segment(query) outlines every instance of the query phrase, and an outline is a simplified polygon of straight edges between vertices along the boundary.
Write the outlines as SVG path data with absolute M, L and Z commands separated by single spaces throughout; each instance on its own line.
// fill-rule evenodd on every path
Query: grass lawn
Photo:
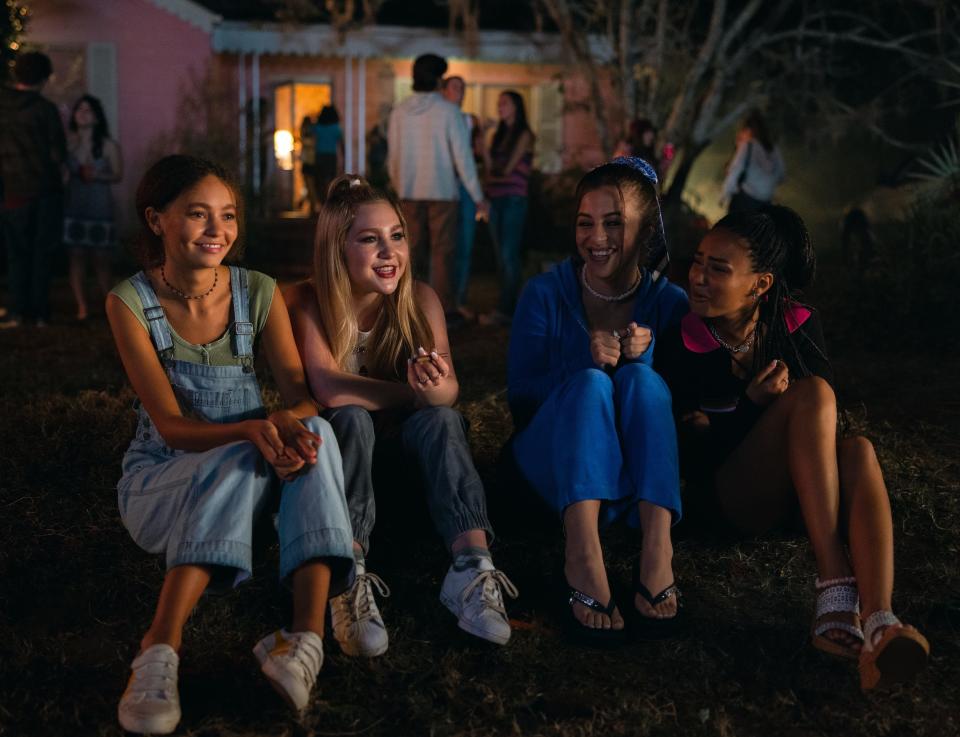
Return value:
M 692 622 L 689 634 L 676 642 L 630 644 L 621 651 L 594 653 L 567 645 L 556 622 L 559 529 L 525 495 L 498 475 L 497 455 L 511 428 L 504 398 L 506 329 L 476 328 L 454 335 L 453 346 L 463 389 L 459 408 L 469 417 L 476 460 L 486 485 L 496 532 L 495 559 L 522 592 L 508 607 L 517 624 L 511 644 L 499 650 L 463 636 L 436 597 L 447 562 L 416 489 L 380 489 L 381 515 L 368 562 L 394 592 L 381 604 L 392 642 L 389 652 L 373 662 L 345 658 L 328 636 L 327 658 L 310 711 L 296 723 L 259 673 L 250 648 L 289 614 L 288 594 L 276 582 L 277 548 L 269 539 L 262 547 L 253 581 L 231 595 L 203 599 L 186 632 L 180 683 L 184 714 L 178 734 L 199 736 L 309 735 L 688 735 L 800 737 L 810 735 L 960 735 L 960 615 L 958 443 L 957 357 L 903 355 L 895 341 L 867 350 L 843 335 L 830 335 L 844 396 L 857 424 L 875 441 L 891 492 L 896 530 L 896 611 L 927 634 L 933 648 L 930 666 L 915 684 L 880 695 L 861 695 L 855 667 L 823 657 L 809 645 L 814 569 L 805 539 L 785 537 L 729 542 L 678 528 L 675 565 Z M 163 574 L 162 561 L 137 549 L 119 521 L 115 488 L 122 454 L 133 432 L 132 398 L 103 319 L 82 325 L 56 324 L 42 331 L 21 329 L 0 333 L 0 535 L 5 541 L 0 558 L 0 735 L 117 735 L 116 708 L 137 643 L 150 618 Z M 639 547 L 631 531 L 616 528 L 605 539 L 612 575 L 624 585 Z M 488 276 L 478 285 L 479 303 L 492 303 L 494 287 Z M 71 314 L 65 283 L 57 282 L 59 314 Z

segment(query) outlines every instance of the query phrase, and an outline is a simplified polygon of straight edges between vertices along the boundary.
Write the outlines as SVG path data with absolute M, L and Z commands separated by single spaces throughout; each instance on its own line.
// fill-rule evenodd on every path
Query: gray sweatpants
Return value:
M 361 407 L 350 405 L 325 410 L 322 415 L 332 426 L 342 456 L 345 492 L 354 538 L 366 552 L 375 522 L 375 502 L 372 476 L 375 443 L 399 443 L 404 457 L 415 461 L 424 483 L 429 511 L 435 528 L 448 548 L 459 534 L 472 529 L 482 529 L 493 540 L 493 532 L 488 519 L 483 485 L 473 463 L 466 435 L 465 421 L 459 412 L 447 407 L 430 407 L 419 410 L 400 421 L 398 437 L 385 437 L 393 434 L 381 432 L 379 438 L 373 414 Z

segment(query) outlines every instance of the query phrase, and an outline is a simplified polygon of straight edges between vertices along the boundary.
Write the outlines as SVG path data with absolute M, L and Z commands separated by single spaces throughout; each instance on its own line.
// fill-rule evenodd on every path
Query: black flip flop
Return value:
M 612 595 L 609 603 L 605 606 L 592 597 L 574 588 L 564 579 L 567 606 L 564 621 L 567 632 L 575 641 L 584 646 L 596 648 L 610 648 L 617 647 L 625 643 L 626 637 L 626 629 L 606 629 L 589 627 L 581 623 L 574 614 L 573 605 L 578 603 L 592 610 L 606 615 L 613 619 L 613 612 L 618 608 Z
M 635 593 L 643 597 L 652 608 L 672 597 L 676 597 L 678 608 L 674 616 L 667 618 L 653 618 L 641 613 L 635 606 L 630 606 L 635 617 L 634 630 L 637 637 L 644 640 L 656 640 L 669 639 L 675 637 L 682 632 L 684 625 L 682 595 L 674 581 L 654 596 L 639 579 L 639 562 L 633 568 L 633 588 Z

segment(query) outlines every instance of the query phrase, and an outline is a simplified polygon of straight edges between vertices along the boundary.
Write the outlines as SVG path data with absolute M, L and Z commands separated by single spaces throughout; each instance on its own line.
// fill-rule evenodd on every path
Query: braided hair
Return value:
M 806 226 L 798 214 L 786 206 L 768 205 L 751 212 L 734 212 L 721 219 L 713 228 L 724 230 L 736 236 L 746 244 L 754 272 L 773 274 L 773 284 L 759 303 L 757 339 L 753 360 L 753 369 L 755 373 L 775 359 L 785 360 L 792 377 L 807 377 L 812 373 L 802 359 L 800 350 L 786 322 L 786 312 L 804 288 L 812 282 L 816 266 L 816 258 Z M 823 359 L 827 360 L 825 355 L 811 342 Z

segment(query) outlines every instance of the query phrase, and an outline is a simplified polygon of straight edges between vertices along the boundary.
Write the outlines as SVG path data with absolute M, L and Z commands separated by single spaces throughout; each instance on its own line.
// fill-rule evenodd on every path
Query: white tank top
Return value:
M 356 344 L 352 350 L 345 358 L 344 370 L 350 373 L 362 376 L 368 376 L 366 353 L 366 345 L 370 336 L 372 331 L 358 331 Z

